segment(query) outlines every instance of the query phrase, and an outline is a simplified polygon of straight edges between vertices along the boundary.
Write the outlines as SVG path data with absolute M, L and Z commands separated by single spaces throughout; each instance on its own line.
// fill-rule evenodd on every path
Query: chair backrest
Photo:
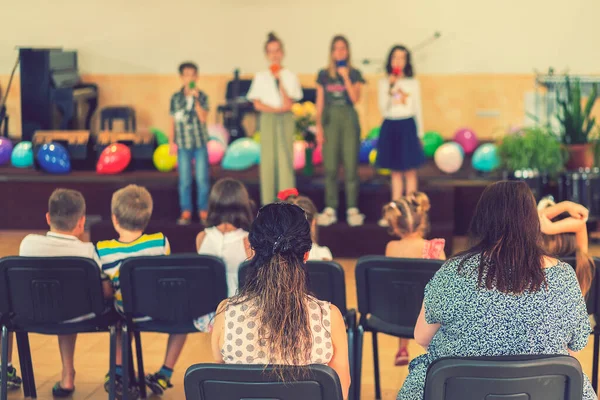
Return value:
M 591 285 L 586 297 L 586 303 L 588 314 L 593 314 L 595 317 L 600 309 L 599 300 L 600 302 L 600 297 L 598 294 L 599 286 L 597 277 L 599 273 L 595 272 Z M 563 257 L 561 260 L 571 265 L 576 270 L 576 256 L 570 256 L 568 257 Z M 598 267 L 600 264 L 596 258 L 592 258 L 596 267 Z
M 312 365 L 304 367 L 281 367 L 284 377 L 289 375 L 290 368 L 302 368 L 306 370 L 304 379 L 294 381 L 290 379 L 281 380 L 271 366 L 257 365 L 196 364 L 192 366 L 187 370 L 184 381 L 186 400 L 230 400 L 251 399 L 274 400 L 343 400 L 339 378 L 334 370 L 324 365 Z
M 101 130 L 106 129 L 105 126 L 108 126 L 108 131 L 112 130 L 114 120 L 123 120 L 124 124 L 125 130 L 129 132 L 136 132 L 136 118 L 135 111 L 133 108 L 125 106 L 112 106 L 110 107 L 106 107 L 101 110 L 100 125 Z
M 0 260 L 0 315 L 5 316 L 10 316 L 20 327 L 24 328 L 37 325 L 59 323 L 92 313 L 99 315 L 104 311 L 104 305 L 100 269 L 96 262 L 88 258 L 72 257 L 7 257 Z
M 442 358 L 435 361 L 429 366 L 425 384 L 424 400 L 534 400 L 578 400 L 582 399 L 583 379 L 580 363 L 574 358 L 569 356 L 545 356 L 480 357 L 468 358 Z
M 358 308 L 362 320 L 368 314 L 388 324 L 392 324 L 412 332 L 421 308 L 424 295 L 424 289 L 426 285 L 443 263 L 441 260 L 391 258 L 380 256 L 366 256 L 359 259 L 355 269 L 358 301 Z
M 146 315 L 157 321 L 173 324 L 189 322 L 203 315 L 216 311 L 218 304 L 227 297 L 226 268 L 222 259 L 211 256 L 190 254 L 188 255 L 153 256 L 131 258 L 124 261 L 120 269 L 120 281 L 124 312 L 127 316 Z
M 308 277 L 308 286 L 310 291 L 320 300 L 327 301 L 335 305 L 344 316 L 347 312 L 346 298 L 345 275 L 343 269 L 338 263 L 331 261 L 309 261 L 305 264 Z M 238 279 L 240 288 L 245 284 L 250 262 L 245 262 L 240 265 L 238 273 Z

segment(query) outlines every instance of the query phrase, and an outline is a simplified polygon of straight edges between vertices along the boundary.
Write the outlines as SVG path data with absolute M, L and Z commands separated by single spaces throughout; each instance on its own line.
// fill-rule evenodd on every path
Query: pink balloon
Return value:
M 469 154 L 475 151 L 478 146 L 478 140 L 474 131 L 468 128 L 462 128 L 457 130 L 454 137 L 454 141 L 462 147 L 466 154 Z
M 313 151 L 313 164 L 316 165 L 320 165 L 323 161 L 322 146 L 320 143 Z
M 293 167 L 296 171 L 305 167 L 306 161 L 306 151 L 305 153 L 306 146 L 306 142 L 302 141 L 295 141 L 293 147 Z
M 208 159 L 210 165 L 218 165 L 222 160 L 224 156 L 225 152 L 225 145 L 217 140 L 211 140 L 207 142 Z
M 229 134 L 227 130 L 223 125 L 219 124 L 213 124 L 208 126 L 208 131 L 209 137 L 213 137 L 218 139 L 226 145 L 229 143 Z

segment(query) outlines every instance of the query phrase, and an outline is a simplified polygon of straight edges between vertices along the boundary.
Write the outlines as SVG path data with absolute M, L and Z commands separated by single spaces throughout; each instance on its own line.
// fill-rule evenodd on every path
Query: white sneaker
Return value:
M 336 211 L 332 208 L 330 207 L 326 207 L 323 211 L 322 213 L 318 214 L 317 219 L 317 224 L 320 226 L 329 226 L 337 222 L 337 218 Z
M 365 215 L 360 213 L 359 209 L 355 207 L 347 209 L 347 222 L 349 226 L 353 227 L 362 226 L 364 222 L 365 216 Z
M 381 218 L 378 222 L 378 226 L 383 228 L 387 228 L 389 227 L 389 223 L 387 219 L 383 218 Z

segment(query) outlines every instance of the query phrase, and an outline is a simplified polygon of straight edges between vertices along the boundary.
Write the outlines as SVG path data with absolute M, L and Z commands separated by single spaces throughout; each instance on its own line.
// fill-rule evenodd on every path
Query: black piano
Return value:
M 90 130 L 91 119 L 98 104 L 98 87 L 93 84 L 85 84 L 81 82 L 78 70 L 77 51 L 65 51 L 59 48 L 19 48 L 20 64 L 22 133 L 22 139 L 31 141 L 36 130 Z

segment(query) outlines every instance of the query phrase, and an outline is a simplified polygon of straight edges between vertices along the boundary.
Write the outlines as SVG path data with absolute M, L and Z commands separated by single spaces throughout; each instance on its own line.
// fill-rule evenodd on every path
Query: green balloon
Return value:
M 444 140 L 440 134 L 440 133 L 434 131 L 430 131 L 425 133 L 422 140 L 423 144 L 423 148 L 424 152 L 427 157 L 433 157 L 436 151 L 444 142 Z
M 169 142 L 167 135 L 162 131 L 156 128 L 150 128 L 150 132 L 155 135 L 156 140 L 158 145 L 166 144 L 170 143 Z
M 380 134 L 380 127 L 375 127 L 370 130 L 366 138 L 366 139 L 371 140 L 378 139 Z

